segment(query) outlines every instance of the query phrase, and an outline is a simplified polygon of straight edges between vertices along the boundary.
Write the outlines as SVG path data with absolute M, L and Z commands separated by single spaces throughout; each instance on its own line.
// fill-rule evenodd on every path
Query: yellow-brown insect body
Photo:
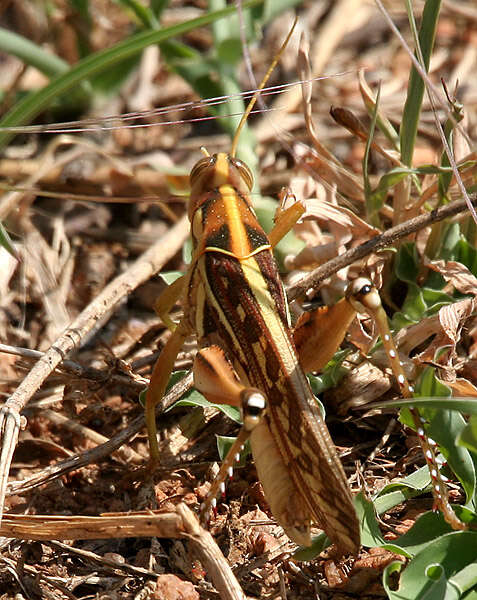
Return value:
M 310 544 L 309 521 L 316 522 L 343 551 L 356 553 L 359 547 L 359 528 L 345 474 L 306 378 L 298 362 L 288 318 L 286 298 L 268 238 L 256 219 L 248 193 L 252 186 L 251 174 L 244 164 L 225 154 L 221 153 L 200 160 L 191 172 L 191 197 L 189 211 L 194 249 L 194 262 L 188 283 L 185 311 L 202 347 L 216 344 L 222 348 L 233 365 L 241 382 L 261 391 L 268 402 L 264 419 L 251 433 L 252 450 L 260 479 L 274 515 L 292 539 L 301 544 Z

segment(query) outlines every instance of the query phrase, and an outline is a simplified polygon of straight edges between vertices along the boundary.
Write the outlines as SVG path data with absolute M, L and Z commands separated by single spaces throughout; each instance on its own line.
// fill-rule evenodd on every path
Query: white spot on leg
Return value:
M 396 353 L 394 349 L 392 349 L 389 351 L 389 355 L 392 359 L 396 358 Z
M 234 459 L 236 463 L 237 461 L 237 464 L 240 460 L 240 453 L 236 453 Z
M 220 484 L 220 491 L 222 495 L 225 495 L 225 483 L 222 481 Z
M 389 334 L 385 334 L 384 336 L 384 340 L 387 341 L 391 340 L 390 339 L 390 338 Z
M 229 467 L 228 468 L 228 474 L 229 478 L 233 478 L 233 467 L 231 466 Z
M 404 384 L 405 380 L 404 376 L 401 374 L 399 374 L 397 379 L 398 379 L 399 384 L 402 385 Z
M 423 438 L 425 433 L 423 428 L 418 428 L 417 432 L 418 436 L 422 438 L 422 436 Z
M 212 498 L 211 503 L 212 508 L 215 509 L 217 504 L 217 502 L 216 498 Z

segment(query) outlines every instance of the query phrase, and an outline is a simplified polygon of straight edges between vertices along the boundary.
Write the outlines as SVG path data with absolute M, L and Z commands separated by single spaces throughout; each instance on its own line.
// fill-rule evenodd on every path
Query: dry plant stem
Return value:
M 93 382 L 102 384 L 106 383 L 113 383 L 118 384 L 141 391 L 147 384 L 146 380 L 142 383 L 126 375 L 115 373 L 110 374 L 107 370 L 103 370 L 92 367 L 86 367 L 70 360 L 64 360 L 61 365 L 61 370 L 75 377 L 83 380 L 87 379 Z M 22 347 L 12 346 L 0 343 L 0 353 L 6 353 L 22 357 L 30 361 L 36 361 L 43 357 L 45 353 L 40 351 Z
M 185 504 L 178 504 L 175 512 L 159 513 L 155 512 L 145 513 L 127 513 L 94 517 L 77 516 L 9 515 L 4 518 L 0 530 L 1 536 L 19 539 L 40 540 L 85 539 L 101 539 L 135 537 L 153 537 L 187 539 L 204 565 L 222 600 L 245 600 L 245 596 L 234 574 L 210 533 L 201 528 L 195 515 Z
M 312 288 L 341 269 L 365 257 L 374 252 L 393 245 L 397 241 L 430 225 L 469 210 L 465 200 L 460 200 L 434 210 L 428 213 L 413 218 L 392 228 L 335 258 L 320 266 L 287 290 L 288 299 L 291 301 Z M 470 199 L 475 203 L 477 197 L 473 194 Z
M 166 262 L 174 255 L 184 242 L 188 234 L 189 228 L 188 220 L 185 215 L 166 235 L 148 250 L 125 272 L 109 283 L 95 299 L 62 334 L 32 369 L 2 408 L 0 412 L 0 430 L 2 434 L 2 445 L 0 461 L 0 519 L 3 512 L 3 507 L 8 474 L 21 423 L 20 412 L 49 375 L 65 358 L 67 354 L 79 346 L 81 342 L 103 316 L 119 304 L 124 297 L 159 271 Z
M 7 487 L 8 495 L 22 493 L 58 478 L 67 473 L 93 463 L 97 463 L 109 456 L 145 427 L 145 417 L 143 412 L 126 428 L 111 438 L 106 442 L 90 450 L 72 456 L 54 465 L 49 466 L 31 477 L 20 481 L 10 482 Z M 166 410 L 184 395 L 193 385 L 193 377 L 190 373 L 172 387 L 172 388 L 156 408 L 156 415 Z

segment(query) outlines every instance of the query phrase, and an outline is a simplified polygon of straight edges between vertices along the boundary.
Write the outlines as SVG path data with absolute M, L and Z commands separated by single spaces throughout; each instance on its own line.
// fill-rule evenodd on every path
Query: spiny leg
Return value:
M 347 299 L 357 312 L 366 312 L 373 317 L 378 327 L 391 367 L 400 387 L 402 395 L 406 398 L 412 398 L 413 389 L 410 385 L 405 374 L 389 328 L 387 316 L 382 306 L 379 293 L 369 280 L 362 278 L 358 278 L 348 286 L 346 294 Z M 447 487 L 439 470 L 439 466 L 436 457 L 436 444 L 426 436 L 423 427 L 423 422 L 417 408 L 409 408 L 411 413 L 422 450 L 430 472 L 436 508 L 441 510 L 447 523 L 454 529 L 462 530 L 468 528 L 456 515 L 449 502 Z
M 210 346 L 199 351 L 194 362 L 194 385 L 210 402 L 238 406 L 242 408 L 243 425 L 234 443 L 223 461 L 218 474 L 215 478 L 207 496 L 201 507 L 201 520 L 206 521 L 211 508 L 215 508 L 217 495 L 225 492 L 225 481 L 228 476 L 232 476 L 234 462 L 238 462 L 244 444 L 251 432 L 262 419 L 266 405 L 266 398 L 258 389 L 245 386 L 240 381 L 222 349 L 217 346 Z
M 190 328 L 184 316 L 177 327 L 169 338 L 154 366 L 146 396 L 145 417 L 149 440 L 151 462 L 154 464 L 159 464 L 159 450 L 157 440 L 157 432 L 155 414 L 155 408 L 162 399 L 164 395 L 177 355 L 182 347 L 186 338 L 190 332 Z

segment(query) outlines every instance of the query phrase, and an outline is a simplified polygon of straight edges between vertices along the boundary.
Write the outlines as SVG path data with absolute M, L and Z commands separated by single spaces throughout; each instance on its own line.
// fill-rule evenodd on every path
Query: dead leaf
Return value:
M 477 295 L 477 279 L 466 266 L 459 262 L 455 261 L 447 261 L 439 260 L 435 261 L 427 262 L 427 266 L 433 270 L 440 273 L 448 283 L 451 283 L 460 293 Z
M 452 388 L 453 392 L 457 395 L 464 396 L 477 397 L 477 387 L 472 383 L 468 380 L 464 378 L 456 378 L 455 381 L 446 381 L 445 384 Z
M 468 298 L 453 304 L 443 306 L 439 311 L 438 317 L 441 330 L 426 350 L 417 357 L 420 361 L 426 361 L 433 362 L 438 359 L 440 363 L 450 366 L 456 355 L 456 346 L 460 338 L 461 329 L 465 321 L 475 311 L 475 303 L 474 299 Z M 436 355 L 444 348 L 448 348 L 448 352 L 439 356 Z

